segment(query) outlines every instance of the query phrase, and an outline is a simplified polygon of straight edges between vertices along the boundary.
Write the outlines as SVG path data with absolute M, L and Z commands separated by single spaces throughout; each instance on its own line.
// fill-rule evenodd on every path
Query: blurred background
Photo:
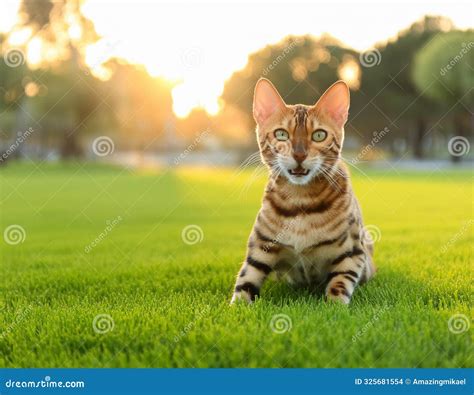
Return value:
M 287 103 L 312 104 L 336 79 L 343 79 L 350 85 L 352 98 L 350 117 L 346 130 L 345 159 L 355 165 L 359 162 L 383 166 L 472 165 L 474 55 L 473 6 L 468 2 L 330 3 L 273 4 L 268 2 L 232 4 L 215 3 L 197 4 L 146 2 L 118 2 L 91 0 L 2 0 L 0 23 L 0 166 L 16 160 L 38 161 L 99 160 L 134 166 L 238 165 L 257 149 L 251 108 L 253 88 L 257 79 L 263 76 L 274 82 Z

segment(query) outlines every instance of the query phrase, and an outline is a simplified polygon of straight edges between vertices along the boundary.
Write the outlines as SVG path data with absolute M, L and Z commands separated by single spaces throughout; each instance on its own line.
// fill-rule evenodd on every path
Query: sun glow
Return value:
M 0 16 L 0 32 L 8 32 L 14 27 L 17 22 L 17 15 L 20 5 L 20 0 L 7 0 L 2 2 Z
M 354 59 L 350 58 L 351 59 L 344 60 L 338 68 L 338 73 L 341 79 L 343 79 L 348 84 L 351 89 L 358 89 L 360 86 L 361 71 L 359 65 Z
M 308 12 L 298 12 L 298 18 L 289 17 L 289 13 L 295 11 L 291 5 L 262 0 L 250 1 L 242 0 L 241 4 L 214 2 L 197 4 L 181 2 L 168 3 L 157 0 L 141 0 L 137 3 L 130 0 L 118 2 L 110 0 L 85 0 L 81 8 L 85 17 L 91 20 L 101 39 L 96 43 L 84 48 L 86 62 L 96 76 L 103 79 L 110 77 L 103 65 L 111 57 L 120 57 L 131 63 L 144 65 L 151 76 L 162 76 L 174 84 L 172 95 L 174 113 L 181 118 L 187 116 L 193 108 L 204 108 L 210 115 L 218 113 L 220 109 L 219 98 L 223 90 L 225 82 L 235 71 L 245 67 L 249 54 L 262 48 L 268 44 L 277 42 L 289 34 L 298 35 L 310 34 L 318 36 L 326 31 L 353 48 L 360 50 L 371 48 L 377 42 L 387 40 L 425 14 L 442 15 L 452 18 L 458 28 L 472 27 L 471 16 L 466 13 L 466 2 L 438 3 L 414 3 L 406 0 L 390 3 L 371 2 L 354 4 L 331 1 L 307 1 L 306 7 Z M 31 39 L 29 29 L 16 29 L 9 37 L 8 41 L 12 46 L 26 43 L 28 62 L 34 66 L 48 58 L 48 49 L 36 38 Z M 20 0 L 7 0 L 0 14 L 0 31 L 8 31 L 15 23 Z M 350 62 L 339 69 L 339 74 L 355 87 L 360 77 L 360 71 Z M 70 38 L 76 39 L 81 36 L 81 27 L 72 20 L 69 31 Z M 404 12 L 400 12 L 400 4 L 406 5 Z M 316 24 L 313 9 L 318 15 Z M 354 30 L 354 18 L 358 19 Z
M 27 58 L 29 65 L 34 67 L 39 65 L 43 59 L 43 50 L 42 41 L 39 37 L 35 37 L 28 43 L 27 50 Z
M 151 75 L 164 77 L 177 83 L 172 92 L 174 113 L 183 118 L 194 108 L 201 107 L 212 114 L 219 111 L 218 99 L 223 89 L 225 81 L 235 71 L 245 66 L 248 54 L 261 48 L 268 44 L 277 42 L 288 34 L 320 34 L 327 31 L 352 47 L 362 50 L 372 47 L 376 42 L 387 39 L 425 14 L 438 14 L 450 16 L 460 27 L 473 24 L 465 14 L 465 4 L 454 4 L 411 3 L 405 12 L 399 12 L 400 2 L 389 4 L 369 3 L 349 4 L 344 2 L 342 14 L 335 2 L 318 4 L 308 3 L 307 7 L 318 10 L 317 26 L 313 12 L 299 13 L 298 18 L 288 18 L 289 5 L 260 2 L 251 2 L 236 4 L 207 3 L 203 4 L 150 2 L 142 0 L 137 7 L 131 2 L 114 2 L 113 6 L 107 1 L 88 0 L 82 8 L 84 14 L 94 22 L 97 32 L 107 41 L 117 43 L 108 51 L 99 51 L 99 60 L 107 55 L 121 56 L 129 61 L 145 65 Z M 340 72 L 353 86 L 357 85 L 360 71 L 349 62 Z M 358 19 L 358 28 L 354 29 L 353 25 L 355 14 Z M 267 15 L 271 7 L 271 18 Z

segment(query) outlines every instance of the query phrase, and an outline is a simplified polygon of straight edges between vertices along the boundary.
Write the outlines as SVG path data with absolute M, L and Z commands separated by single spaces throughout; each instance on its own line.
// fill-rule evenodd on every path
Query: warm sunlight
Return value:
M 351 89 L 358 89 L 360 85 L 361 70 L 358 63 L 353 59 L 347 59 L 340 65 L 338 69 L 338 73 L 341 79 L 345 80 L 347 82 Z
M 20 0 L 8 0 L 6 1 L 2 1 L 2 8 L 0 14 L 0 33 L 9 31 L 15 24 L 17 22 L 17 18 L 16 18 L 18 10 L 19 10 Z
M 400 5 L 383 5 L 375 3 L 344 5 L 346 12 L 340 14 L 337 8 L 322 7 L 316 25 L 314 16 L 309 13 L 300 13 L 297 18 L 288 18 L 286 7 L 271 4 L 272 16 L 262 20 L 260 12 L 256 13 L 255 8 L 269 8 L 268 4 L 227 5 L 217 4 L 195 5 L 173 4 L 162 4 L 160 14 L 156 13 L 156 5 L 142 2 L 138 8 L 122 3 L 114 4 L 112 18 L 109 6 L 103 2 L 88 0 L 83 9 L 84 14 L 94 21 L 97 31 L 107 40 L 118 43 L 99 55 L 103 61 L 109 55 L 119 55 L 131 61 L 144 64 L 152 75 L 160 75 L 179 82 L 173 91 L 173 109 L 177 116 L 184 117 L 195 107 L 204 107 L 210 114 L 218 111 L 218 98 L 223 88 L 225 80 L 236 70 L 245 65 L 248 54 L 269 43 L 276 42 L 288 34 L 311 34 L 318 35 L 329 30 L 333 35 L 359 50 L 370 48 L 377 41 L 386 40 L 399 30 L 427 12 L 444 14 L 451 17 L 459 27 L 469 26 L 471 22 L 463 7 L 452 4 L 413 4 L 405 13 L 393 13 L 393 8 Z M 199 13 L 212 13 L 213 19 L 207 18 L 205 29 L 201 24 Z M 354 79 L 356 70 L 344 68 L 346 78 Z M 355 14 L 360 16 L 359 28 L 354 29 L 353 19 Z M 329 17 L 336 12 L 338 17 Z M 378 18 L 372 17 L 378 11 Z M 337 25 L 332 22 L 339 19 Z M 225 50 L 230 46 L 232 51 Z
M 0 394 L 35 393 L 81 395 L 170 393 L 175 394 L 279 395 L 319 393 L 363 395 L 403 394 L 474 395 L 468 369 L 472 368 L 472 270 L 474 231 L 472 173 L 474 157 L 472 70 L 474 66 L 474 0 L 0 0 L 0 280 Z
M 151 75 L 164 77 L 175 84 L 173 91 L 173 110 L 178 117 L 185 117 L 193 108 L 201 107 L 211 114 L 219 112 L 218 99 L 223 89 L 225 80 L 235 71 L 245 66 L 248 54 L 270 43 L 275 43 L 288 34 L 306 34 L 319 35 L 330 30 L 332 35 L 358 50 L 370 49 L 376 42 L 386 40 L 424 14 L 443 14 L 451 18 L 457 26 L 463 28 L 471 25 L 471 18 L 460 4 L 413 4 L 404 12 L 391 12 L 400 4 L 340 4 L 346 11 L 340 14 L 338 7 L 321 7 L 316 24 L 314 15 L 310 13 L 299 13 L 298 18 L 288 18 L 288 8 L 282 5 L 260 3 L 239 5 L 214 3 L 195 5 L 161 3 L 158 8 L 156 3 L 145 1 L 136 6 L 129 3 L 114 3 L 111 16 L 111 2 L 102 0 L 86 0 L 82 8 L 84 15 L 93 21 L 97 32 L 102 38 L 96 43 L 86 48 L 86 62 L 97 77 L 104 79 L 108 77 L 107 70 L 100 66 L 110 58 L 116 56 L 136 64 L 143 64 Z M 8 29 L 14 20 L 13 16 L 18 8 L 18 0 L 8 1 L 0 16 L 0 30 Z M 36 39 L 28 44 L 27 59 L 33 66 L 41 62 L 41 43 Z M 347 64 L 338 71 L 342 78 L 348 79 L 356 88 L 359 71 L 351 64 Z M 13 33 L 9 42 L 25 42 L 29 32 L 24 29 Z M 80 35 L 79 27 L 73 24 L 68 31 L 70 35 L 76 37 Z M 201 13 L 212 14 L 214 18 L 206 18 L 205 29 L 199 17 Z M 272 11 L 268 18 L 261 19 L 270 6 Z M 354 28 L 354 15 L 359 17 L 358 27 Z

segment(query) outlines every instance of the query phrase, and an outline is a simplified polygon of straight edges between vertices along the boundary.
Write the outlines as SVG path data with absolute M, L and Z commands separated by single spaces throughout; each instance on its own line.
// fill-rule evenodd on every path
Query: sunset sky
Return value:
M 391 38 L 399 31 L 426 14 L 447 16 L 460 28 L 468 28 L 473 26 L 473 6 L 468 2 L 447 2 L 442 3 L 405 1 L 389 2 L 328 2 L 276 3 L 268 1 L 245 1 L 238 4 L 215 2 L 196 4 L 180 2 L 168 3 L 152 1 L 138 1 L 86 0 L 82 8 L 83 14 L 94 22 L 97 32 L 103 37 L 101 41 L 87 49 L 87 63 L 95 66 L 113 56 L 119 56 L 131 62 L 145 65 L 150 74 L 164 77 L 178 83 L 173 92 L 173 109 L 178 116 L 185 116 L 194 107 L 202 105 L 211 115 L 219 110 L 218 102 L 225 80 L 236 70 L 245 66 L 248 54 L 270 43 L 275 43 L 288 34 L 311 34 L 316 36 L 327 32 L 354 48 L 360 50 L 370 49 L 375 43 Z M 0 16 L 0 30 L 8 31 L 16 21 L 17 0 L 3 0 Z

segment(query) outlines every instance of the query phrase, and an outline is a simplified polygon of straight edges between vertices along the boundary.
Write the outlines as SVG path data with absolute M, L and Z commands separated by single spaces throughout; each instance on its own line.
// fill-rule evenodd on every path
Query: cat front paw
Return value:
M 244 291 L 235 291 L 230 302 L 230 306 L 231 305 L 238 303 L 241 303 L 252 304 L 252 299 L 248 292 Z
M 326 290 L 326 297 L 328 301 L 330 301 L 345 304 L 343 305 L 347 305 L 350 303 L 351 297 L 349 293 L 343 288 L 336 285 L 330 285 Z

